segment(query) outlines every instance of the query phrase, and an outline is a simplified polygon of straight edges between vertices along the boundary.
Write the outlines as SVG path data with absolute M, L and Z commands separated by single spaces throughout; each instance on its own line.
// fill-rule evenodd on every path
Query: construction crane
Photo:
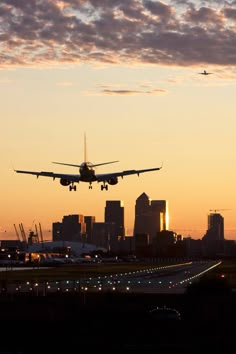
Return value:
M 42 243 L 42 247 L 44 247 L 44 243 L 43 236 L 42 232 L 41 223 L 39 223 L 39 233 L 38 230 L 37 224 L 35 224 L 35 238 L 36 238 L 38 243 L 42 242 L 40 243 Z
M 21 240 L 17 229 L 15 223 L 14 226 L 16 234 L 18 241 L 22 242 L 21 241 Z
M 44 243 L 43 234 L 42 232 L 41 223 L 39 223 L 40 236 L 42 244 L 43 248 L 44 247 Z
M 35 235 L 34 233 L 35 239 L 37 239 L 38 244 L 40 241 L 39 240 L 39 236 L 37 226 L 35 223 Z
M 23 225 L 24 224 L 20 223 L 19 226 L 23 241 L 27 244 L 27 240 Z
M 233 210 L 231 209 L 211 209 L 208 211 L 213 211 L 215 213 L 218 211 Z

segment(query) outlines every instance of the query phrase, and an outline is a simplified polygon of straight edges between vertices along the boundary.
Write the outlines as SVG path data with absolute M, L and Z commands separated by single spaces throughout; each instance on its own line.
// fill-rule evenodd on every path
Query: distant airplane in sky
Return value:
M 101 190 L 108 190 L 108 185 L 116 185 L 118 182 L 118 177 L 122 178 L 125 176 L 136 174 L 139 176 L 139 174 L 152 171 L 160 170 L 163 167 L 158 167 L 139 170 L 129 170 L 118 172 L 113 172 L 101 174 L 96 174 L 94 168 L 102 165 L 115 163 L 116 161 L 105 162 L 97 164 L 93 164 L 87 161 L 86 152 L 86 137 L 84 134 L 84 162 L 78 165 L 60 162 L 53 162 L 51 163 L 69 166 L 78 167 L 79 169 L 79 174 L 72 174 L 58 173 L 42 171 L 41 172 L 31 171 L 15 170 L 15 172 L 20 173 L 35 175 L 38 177 L 41 176 L 46 177 L 50 177 L 54 179 L 59 178 L 61 186 L 69 186 L 69 190 L 72 191 L 72 190 L 76 191 L 76 187 L 75 183 L 84 182 L 89 183 L 89 189 L 92 189 L 92 183 L 95 182 L 102 183 Z
M 199 73 L 199 74 L 204 75 L 208 75 L 213 73 L 207 72 L 205 69 L 204 71 Z

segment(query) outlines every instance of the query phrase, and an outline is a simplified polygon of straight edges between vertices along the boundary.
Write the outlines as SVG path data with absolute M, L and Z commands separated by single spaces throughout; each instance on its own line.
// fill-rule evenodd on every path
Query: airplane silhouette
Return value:
M 98 166 L 115 163 L 119 161 L 114 161 L 106 162 L 95 164 L 87 161 L 86 150 L 86 137 L 84 134 L 84 161 L 80 164 L 74 164 L 59 162 L 51 162 L 57 164 L 75 167 L 79 167 L 79 174 L 70 174 L 60 173 L 41 171 L 42 172 L 33 171 L 13 170 L 18 173 L 36 175 L 37 177 L 41 176 L 46 177 L 50 177 L 54 180 L 58 178 L 62 186 L 69 186 L 69 191 L 76 191 L 76 187 L 75 183 L 84 182 L 89 183 L 89 189 L 92 189 L 92 183 L 95 182 L 102 183 L 101 190 L 108 190 L 108 185 L 116 185 L 118 182 L 118 177 L 122 178 L 125 176 L 136 174 L 139 176 L 139 174 L 152 171 L 160 170 L 163 166 L 138 170 L 129 170 L 118 172 L 113 172 L 101 174 L 96 174 L 94 168 Z
M 213 73 L 207 72 L 205 69 L 204 71 L 199 73 L 199 74 L 204 75 L 208 75 Z

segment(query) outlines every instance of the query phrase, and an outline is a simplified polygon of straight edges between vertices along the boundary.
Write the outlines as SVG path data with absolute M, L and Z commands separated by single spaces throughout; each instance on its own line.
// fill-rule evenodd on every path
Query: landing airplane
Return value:
M 68 166 L 77 167 L 79 168 L 79 174 L 70 174 L 50 172 L 42 171 L 40 172 L 32 171 L 14 170 L 15 172 L 20 173 L 35 175 L 38 177 L 41 176 L 46 177 L 50 177 L 54 179 L 58 178 L 62 186 L 69 186 L 69 191 L 76 191 L 76 187 L 75 183 L 84 182 L 89 183 L 89 189 L 92 189 L 92 183 L 95 182 L 102 183 L 101 190 L 108 190 L 108 185 L 116 185 L 118 182 L 118 177 L 122 178 L 125 176 L 136 174 L 139 176 L 139 174 L 152 171 L 160 170 L 163 166 L 159 167 L 137 170 L 129 170 L 118 172 L 113 172 L 101 174 L 96 174 L 94 168 L 102 165 L 111 164 L 119 161 L 114 161 L 106 162 L 95 164 L 87 161 L 86 154 L 86 137 L 84 137 L 84 161 L 80 165 L 60 162 L 51 162 L 57 164 Z
M 199 73 L 199 74 L 204 75 L 208 75 L 213 73 L 207 72 L 205 69 L 204 71 Z

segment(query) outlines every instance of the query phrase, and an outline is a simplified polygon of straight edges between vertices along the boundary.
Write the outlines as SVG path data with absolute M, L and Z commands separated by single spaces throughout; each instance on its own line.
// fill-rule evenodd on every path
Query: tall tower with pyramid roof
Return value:
M 149 237 L 150 243 L 152 243 L 152 238 L 156 236 L 157 232 L 159 232 L 166 229 L 166 225 L 165 220 L 166 215 L 165 210 L 161 209 L 162 208 L 157 207 L 157 200 L 154 204 L 146 193 L 142 193 L 136 200 L 135 209 L 134 233 L 134 236 L 140 234 L 147 234 Z

